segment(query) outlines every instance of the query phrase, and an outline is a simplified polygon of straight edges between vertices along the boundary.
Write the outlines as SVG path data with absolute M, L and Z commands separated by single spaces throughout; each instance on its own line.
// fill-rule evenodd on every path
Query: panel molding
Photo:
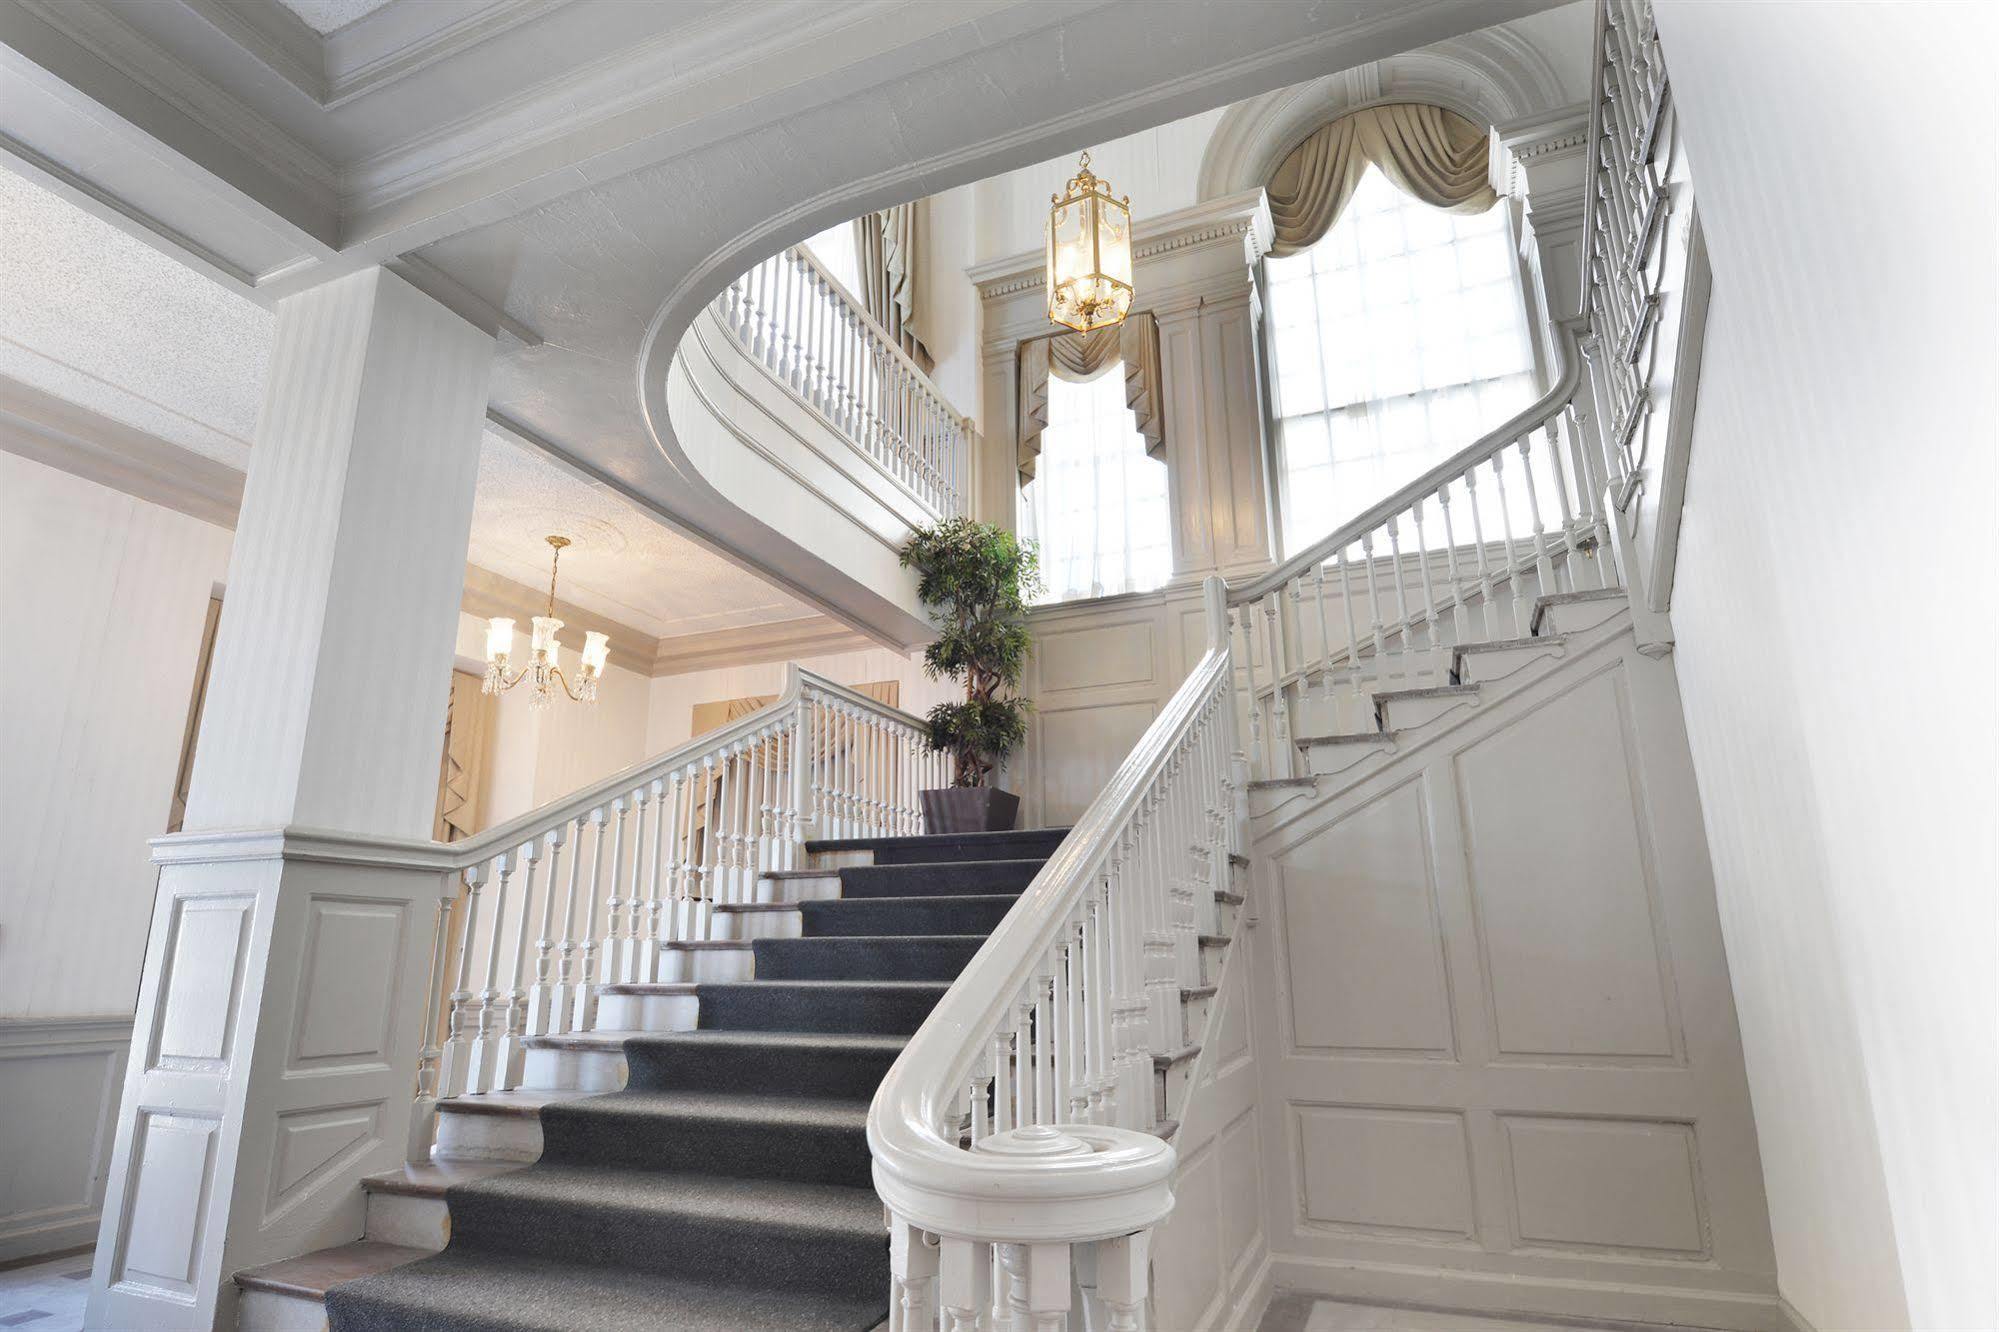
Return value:
M 13 1262 L 88 1245 L 96 1236 L 104 1197 L 117 1101 L 132 1038 L 133 1017 L 128 1014 L 0 1020 L 0 1159 L 37 1165 L 37 1183 L 71 1180 L 69 1197 L 37 1198 L 23 1195 L 30 1181 L 18 1173 L 0 1203 L 0 1262 Z M 58 1074 L 65 1065 L 74 1073 L 73 1085 L 65 1085 Z

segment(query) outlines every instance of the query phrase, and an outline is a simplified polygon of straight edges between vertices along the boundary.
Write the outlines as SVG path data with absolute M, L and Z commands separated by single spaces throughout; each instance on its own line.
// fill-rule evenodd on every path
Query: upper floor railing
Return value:
M 763 261 L 727 287 L 712 306 L 717 318 L 744 349 L 804 401 L 852 447 L 939 518 L 968 512 L 972 430 L 908 353 L 804 247 L 792 247 Z
M 520 1086 L 527 1038 L 592 1030 L 600 984 L 666 981 L 671 944 L 717 938 L 719 919 L 735 907 L 753 903 L 763 873 L 799 867 L 806 838 L 895 835 L 919 831 L 918 790 L 948 784 L 947 761 L 927 750 L 923 721 L 793 665 L 777 699 L 740 719 L 561 800 L 449 847 L 444 887 L 438 904 L 411 1141 L 411 1160 L 428 1160 L 439 1098 Z

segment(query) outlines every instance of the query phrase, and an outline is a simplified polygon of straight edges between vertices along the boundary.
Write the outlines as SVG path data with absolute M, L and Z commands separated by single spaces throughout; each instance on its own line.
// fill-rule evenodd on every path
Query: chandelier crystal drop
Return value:
M 1047 228 L 1046 272 L 1048 317 L 1055 323 L 1080 332 L 1118 325 L 1129 315 L 1133 296 L 1133 262 L 1129 197 L 1112 197 L 1108 183 L 1090 172 L 1088 151 L 1080 156 L 1078 173 L 1068 181 L 1064 191 L 1052 196 Z
M 556 579 L 561 551 L 572 543 L 568 538 L 552 534 L 544 539 L 553 550 L 547 613 L 532 618 L 531 661 L 510 675 L 516 620 L 510 616 L 489 618 L 486 649 L 486 670 L 481 692 L 494 696 L 526 680 L 531 683 L 530 709 L 548 708 L 559 690 L 575 702 L 596 702 L 599 678 L 607 664 L 609 643 L 605 633 L 587 631 L 579 658 L 577 681 L 573 688 L 561 668 L 558 635 L 564 624 L 555 614 Z

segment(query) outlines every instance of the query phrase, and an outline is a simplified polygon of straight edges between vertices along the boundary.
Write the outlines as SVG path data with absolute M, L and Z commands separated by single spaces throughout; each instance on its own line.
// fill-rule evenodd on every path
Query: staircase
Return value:
M 806 843 L 806 867 L 766 872 L 732 939 L 690 942 L 671 961 L 683 980 L 598 984 L 594 1029 L 527 1039 L 522 1085 L 441 1101 L 433 1161 L 367 1179 L 367 1239 L 237 1274 L 243 1328 L 432 1329 L 515 1328 L 870 1329 L 887 1317 L 890 1268 L 882 1206 L 872 1187 L 866 1129 L 869 1099 L 908 1039 L 1060 843 L 1064 829 L 987 834 L 860 838 Z M 1155 1064 L 1156 1115 L 1169 1136 L 1168 1095 L 1193 1052 L 1212 987 L 1192 986 L 1181 994 L 1187 1049 Z M 1233 920 L 1234 897 L 1217 904 Z

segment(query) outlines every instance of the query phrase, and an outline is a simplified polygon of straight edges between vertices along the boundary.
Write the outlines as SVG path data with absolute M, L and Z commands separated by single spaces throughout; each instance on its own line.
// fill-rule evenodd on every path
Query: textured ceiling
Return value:
M 275 319 L 268 311 L 21 176 L 0 169 L 0 373 L 239 470 L 247 463 Z
M 22 176 L 0 169 L 0 373 L 200 455 L 240 469 L 247 465 L 276 320 L 269 312 Z M 813 616 L 811 608 L 663 526 L 628 501 L 489 431 L 483 441 L 468 560 L 478 566 L 538 589 L 547 581 L 547 533 L 567 534 L 577 542 L 562 559 L 562 598 L 659 638 Z
M 332 33 L 382 8 L 393 0 L 278 0 L 281 4 L 319 34 L 324 35 Z

